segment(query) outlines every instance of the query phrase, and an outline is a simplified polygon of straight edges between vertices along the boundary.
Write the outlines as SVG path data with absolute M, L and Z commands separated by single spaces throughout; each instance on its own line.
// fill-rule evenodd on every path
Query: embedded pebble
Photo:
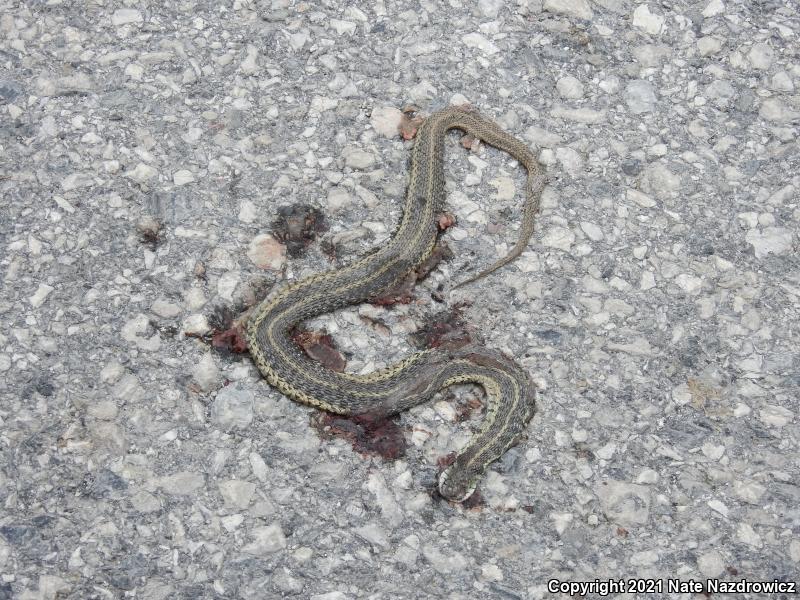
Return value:
M 376 162 L 375 156 L 371 153 L 359 148 L 347 148 L 343 153 L 345 161 L 345 166 L 359 170 L 365 170 L 371 168 Z
M 786 228 L 776 227 L 766 227 L 762 230 L 752 229 L 746 233 L 745 240 L 753 247 L 756 258 L 764 258 L 770 254 L 779 255 L 787 254 L 791 251 L 793 243 L 793 236 L 792 231 Z
M 274 523 L 270 525 L 255 527 L 250 533 L 251 542 L 242 548 L 243 552 L 257 556 L 261 556 L 281 551 L 287 546 L 287 541 L 284 533 L 279 523 Z
M 633 12 L 631 24 L 636 27 L 651 35 L 657 35 L 661 33 L 664 26 L 665 20 L 663 16 L 651 12 L 648 4 L 639 4 Z
M 583 97 L 584 93 L 584 86 L 579 80 L 571 76 L 561 78 L 557 81 L 556 86 L 557 89 L 562 98 L 569 99 L 577 99 Z
M 561 14 L 580 19 L 589 20 L 593 17 L 593 12 L 591 6 L 587 0 L 544 0 L 543 6 L 544 10 L 557 14 Z
M 111 19 L 113 26 L 119 26 L 131 23 L 139 23 L 143 21 L 142 13 L 136 9 L 124 8 L 116 10 L 112 15 Z
M 370 121 L 375 131 L 379 134 L 389 138 L 397 137 L 403 114 L 399 109 L 392 107 L 380 107 L 372 110 Z
M 211 414 L 213 421 L 225 430 L 236 429 L 243 429 L 249 426 L 254 417 L 254 396 L 251 391 L 240 388 L 238 384 L 226 386 L 219 390 L 211 406 Z
M 194 381 L 200 389 L 207 392 L 218 386 L 221 380 L 221 375 L 212 355 L 207 353 L 192 367 L 192 376 Z
M 286 246 L 281 243 L 269 234 L 262 234 L 253 238 L 250 243 L 248 248 L 247 255 L 251 262 L 259 268 L 277 271 L 281 269 L 286 261 Z
M 654 87 L 650 82 L 641 80 L 635 80 L 627 84 L 625 91 L 625 99 L 626 103 L 633 114 L 640 114 L 653 111 L 657 100 Z

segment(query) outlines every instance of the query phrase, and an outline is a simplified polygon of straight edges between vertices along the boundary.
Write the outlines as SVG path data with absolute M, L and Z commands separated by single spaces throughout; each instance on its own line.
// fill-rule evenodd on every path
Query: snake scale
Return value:
M 497 351 L 471 343 L 459 346 L 445 345 L 415 353 L 384 369 L 363 375 L 331 371 L 307 356 L 292 338 L 292 332 L 302 321 L 351 305 L 377 298 L 431 255 L 438 235 L 436 216 L 443 211 L 445 199 L 444 146 L 448 129 L 459 129 L 511 155 L 527 170 L 526 192 L 519 238 L 509 254 L 464 283 L 478 279 L 516 258 L 528 244 L 546 177 L 530 148 L 492 122 L 466 107 L 450 107 L 428 116 L 418 130 L 412 152 L 410 178 L 401 222 L 394 236 L 381 247 L 345 267 L 309 276 L 272 292 L 251 312 L 246 331 L 249 351 L 267 382 L 294 401 L 341 415 L 376 414 L 390 416 L 429 400 L 437 391 L 451 384 L 473 382 L 483 387 L 487 395 L 485 416 L 479 429 L 438 478 L 439 494 L 457 503 L 471 496 L 488 465 L 517 443 L 535 411 L 535 388 L 528 374 L 511 359 Z

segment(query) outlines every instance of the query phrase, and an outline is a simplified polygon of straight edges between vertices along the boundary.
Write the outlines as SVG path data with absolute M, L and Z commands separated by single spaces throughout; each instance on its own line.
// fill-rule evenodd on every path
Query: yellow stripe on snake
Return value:
M 410 180 L 400 226 L 389 242 L 348 266 L 308 277 L 269 294 L 254 310 L 247 326 L 248 349 L 267 382 L 294 401 L 342 415 L 373 414 L 392 415 L 429 400 L 437 391 L 452 384 L 471 382 L 481 385 L 486 392 L 487 406 L 481 428 L 438 478 L 439 494 L 452 501 L 462 502 L 473 493 L 486 468 L 519 440 L 535 411 L 535 389 L 528 374 L 512 360 L 500 353 L 474 344 L 457 347 L 444 346 L 418 352 L 382 370 L 363 375 L 334 372 L 308 357 L 290 336 L 294 328 L 303 321 L 348 306 L 376 299 L 429 257 L 437 239 L 436 217 L 443 209 L 446 196 L 443 159 L 445 135 L 449 129 L 459 129 L 509 154 L 527 169 L 526 194 L 518 242 L 506 256 L 464 283 L 476 280 L 513 260 L 524 250 L 533 232 L 534 221 L 546 175 L 529 148 L 491 121 L 464 107 L 449 107 L 426 118 L 417 133 L 412 153 Z

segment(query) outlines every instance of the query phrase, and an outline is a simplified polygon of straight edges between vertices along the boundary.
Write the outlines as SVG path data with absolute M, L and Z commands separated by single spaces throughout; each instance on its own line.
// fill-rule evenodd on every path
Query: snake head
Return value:
M 438 488 L 441 496 L 452 502 L 464 502 L 475 492 L 478 482 L 478 476 L 471 473 L 467 470 L 456 468 L 456 462 L 443 471 L 439 476 Z

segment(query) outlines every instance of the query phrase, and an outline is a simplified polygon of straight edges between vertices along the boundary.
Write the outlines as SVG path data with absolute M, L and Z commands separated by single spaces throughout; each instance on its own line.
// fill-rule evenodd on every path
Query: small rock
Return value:
M 278 271 L 282 269 L 286 260 L 286 247 L 269 234 L 262 234 L 255 237 L 250 243 L 247 254 L 248 258 L 259 268 Z
M 752 526 L 747 523 L 739 523 L 737 530 L 737 538 L 739 541 L 755 548 L 761 548 L 763 545 L 761 538 L 755 531 Z
M 592 18 L 593 14 L 590 4 L 587 0 L 545 0 L 543 6 L 543 10 L 557 14 L 562 14 L 580 19 L 589 20 Z
M 468 565 L 467 561 L 461 553 L 455 552 L 447 555 L 434 545 L 431 544 L 423 546 L 422 554 L 435 570 L 441 574 L 445 575 L 464 572 Z
M 791 108 L 779 98 L 774 97 L 767 98 L 763 101 L 759 110 L 759 116 L 766 120 L 779 123 L 785 123 L 800 118 L 800 112 Z
M 378 134 L 390 138 L 396 137 L 399 131 L 399 127 L 403 117 L 403 113 L 399 109 L 392 107 L 380 107 L 372 110 L 370 121 L 373 128 Z
M 218 488 L 226 504 L 241 510 L 247 509 L 255 493 L 256 485 L 250 482 L 239 480 L 229 480 L 218 483 Z
M 246 545 L 241 550 L 246 553 L 257 556 L 261 556 L 274 553 L 286 548 L 287 544 L 286 539 L 281 527 L 277 522 L 273 524 L 254 528 L 251 532 L 251 536 L 254 541 Z
M 770 46 L 764 43 L 755 43 L 748 53 L 747 58 L 753 68 L 760 70 L 768 70 L 771 66 L 774 59 L 774 52 Z
M 756 258 L 763 258 L 770 254 L 781 255 L 787 254 L 792 250 L 793 240 L 792 230 L 778 227 L 765 227 L 763 230 L 753 229 L 747 232 L 745 238 L 748 244 L 753 246 Z
M 124 404 L 133 404 L 143 400 L 146 395 L 144 388 L 140 384 L 138 378 L 133 374 L 130 373 L 123 376 L 114 386 L 111 391 L 112 397 Z
M 253 393 L 234 384 L 226 386 L 219 391 L 211 407 L 211 417 L 222 429 L 227 430 L 238 428 L 243 429 L 249 426 L 253 419 L 254 413 L 254 397 Z
M 720 51 L 723 45 L 723 39 L 713 36 L 706 36 L 697 40 L 698 53 L 704 57 L 715 54 Z
M 710 18 L 724 13 L 725 8 L 722 0 L 711 0 L 706 6 L 702 12 L 702 16 L 706 18 Z
M 216 387 L 221 381 L 221 377 L 220 372 L 215 362 L 211 353 L 206 353 L 195 365 L 192 370 L 192 376 L 194 381 L 201 390 L 207 392 Z
M 184 334 L 197 337 L 202 337 L 211 331 L 211 327 L 205 315 L 197 313 L 188 316 L 184 319 L 181 330 Z
M 562 98 L 569 99 L 578 99 L 583 97 L 584 93 L 584 86 L 579 80 L 571 76 L 567 76 L 558 80 L 556 84 L 557 90 Z
M 692 275 L 686 274 L 680 274 L 675 279 L 675 281 L 682 290 L 688 294 L 693 295 L 699 294 L 702 289 L 703 280 L 702 279 Z
M 710 508 L 723 516 L 727 518 L 729 515 L 729 509 L 725 504 L 718 500 L 714 499 L 709 501 L 707 503 Z
M 354 197 L 349 191 L 344 188 L 339 187 L 335 187 L 328 191 L 327 200 L 327 205 L 331 212 L 337 212 L 348 206 L 352 205 L 354 201 Z
M 350 147 L 344 150 L 343 154 L 345 161 L 345 166 L 358 170 L 365 170 L 371 168 L 376 162 L 374 155 L 362 149 Z
M 725 447 L 722 445 L 716 445 L 710 442 L 705 442 L 701 448 L 702 453 L 707 457 L 713 460 L 718 460 L 724 455 L 725 451 Z
M 647 195 L 637 190 L 631 189 L 626 189 L 626 199 L 632 201 L 640 206 L 646 208 L 650 208 L 657 205 L 656 201 Z
M 246 75 L 254 75 L 259 72 L 258 59 L 258 51 L 257 47 L 251 44 L 248 44 L 246 50 L 246 54 L 245 58 L 240 65 L 239 70 Z
M 261 455 L 256 452 L 251 452 L 249 456 L 249 461 L 253 474 L 259 481 L 263 483 L 267 481 L 269 474 L 269 470 Z
M 463 36 L 461 41 L 468 47 L 480 49 L 485 54 L 490 56 L 495 54 L 500 51 L 500 48 L 481 34 L 473 32 Z
M 599 241 L 603 239 L 603 233 L 601 228 L 597 225 L 589 222 L 584 221 L 580 223 L 581 230 L 588 236 L 590 240 L 595 241 Z
M 176 171 L 173 175 L 173 183 L 178 186 L 181 186 L 195 181 L 194 176 L 191 171 L 183 169 Z
M 725 567 L 725 563 L 723 558 L 719 552 L 715 550 L 711 550 L 701 555 L 697 559 L 698 568 L 703 576 L 710 578 L 716 577 L 723 573 Z
M 150 329 L 150 320 L 145 314 L 138 314 L 127 321 L 121 331 L 121 335 L 124 340 L 135 343 L 138 348 L 147 351 L 155 351 L 159 349 L 160 345 L 160 334 L 156 331 L 151 337 L 147 338 L 147 333 Z
M 491 19 L 493 19 L 497 17 L 500 11 L 503 6 L 504 0 L 478 0 L 478 8 L 482 16 Z
M 144 183 L 157 176 L 158 172 L 155 168 L 140 162 L 134 169 L 124 172 L 123 176 L 129 178 L 138 183 Z
M 624 97 L 626 103 L 633 114 L 639 114 L 653 111 L 656 104 L 656 100 L 655 89 L 652 83 L 642 80 L 636 80 L 628 83 L 625 90 Z
M 33 308 L 37 308 L 41 306 L 49 295 L 54 289 L 53 287 L 46 284 L 40 284 L 34 294 L 27 299 Z
M 759 417 L 762 422 L 769 426 L 781 428 L 790 423 L 794 417 L 794 413 L 788 409 L 777 405 L 767 405 L 759 412 Z
M 642 30 L 651 35 L 657 35 L 661 33 L 665 20 L 663 16 L 657 14 L 651 13 L 647 4 L 641 4 L 633 11 L 632 25 Z
M 164 318 L 176 318 L 182 311 L 179 305 L 161 299 L 157 299 L 151 306 L 151 311 L 158 316 Z
M 112 15 L 111 19 L 113 26 L 119 26 L 131 23 L 139 23 L 143 22 L 143 16 L 139 10 L 126 8 L 116 10 Z
M 625 527 L 645 524 L 649 519 L 650 496 L 650 489 L 644 486 L 613 480 L 606 480 L 598 483 L 595 487 L 595 492 L 599 499 L 604 512 L 610 520 Z
M 162 477 L 158 479 L 158 487 L 162 489 L 167 494 L 180 496 L 185 495 L 189 495 L 201 488 L 205 486 L 205 477 L 201 473 L 186 471 L 181 471 L 171 475 Z
M 561 227 L 551 227 L 542 238 L 541 243 L 546 246 L 559 249 L 568 252 L 575 240 L 575 235 L 571 230 Z
M 251 223 L 255 221 L 258 215 L 257 209 L 255 204 L 249 200 L 242 200 L 240 204 L 240 209 L 238 215 L 238 219 L 244 223 Z
M 766 487 L 754 481 L 734 481 L 734 491 L 737 497 L 750 504 L 757 505 L 760 503 L 763 496 L 766 491 Z

